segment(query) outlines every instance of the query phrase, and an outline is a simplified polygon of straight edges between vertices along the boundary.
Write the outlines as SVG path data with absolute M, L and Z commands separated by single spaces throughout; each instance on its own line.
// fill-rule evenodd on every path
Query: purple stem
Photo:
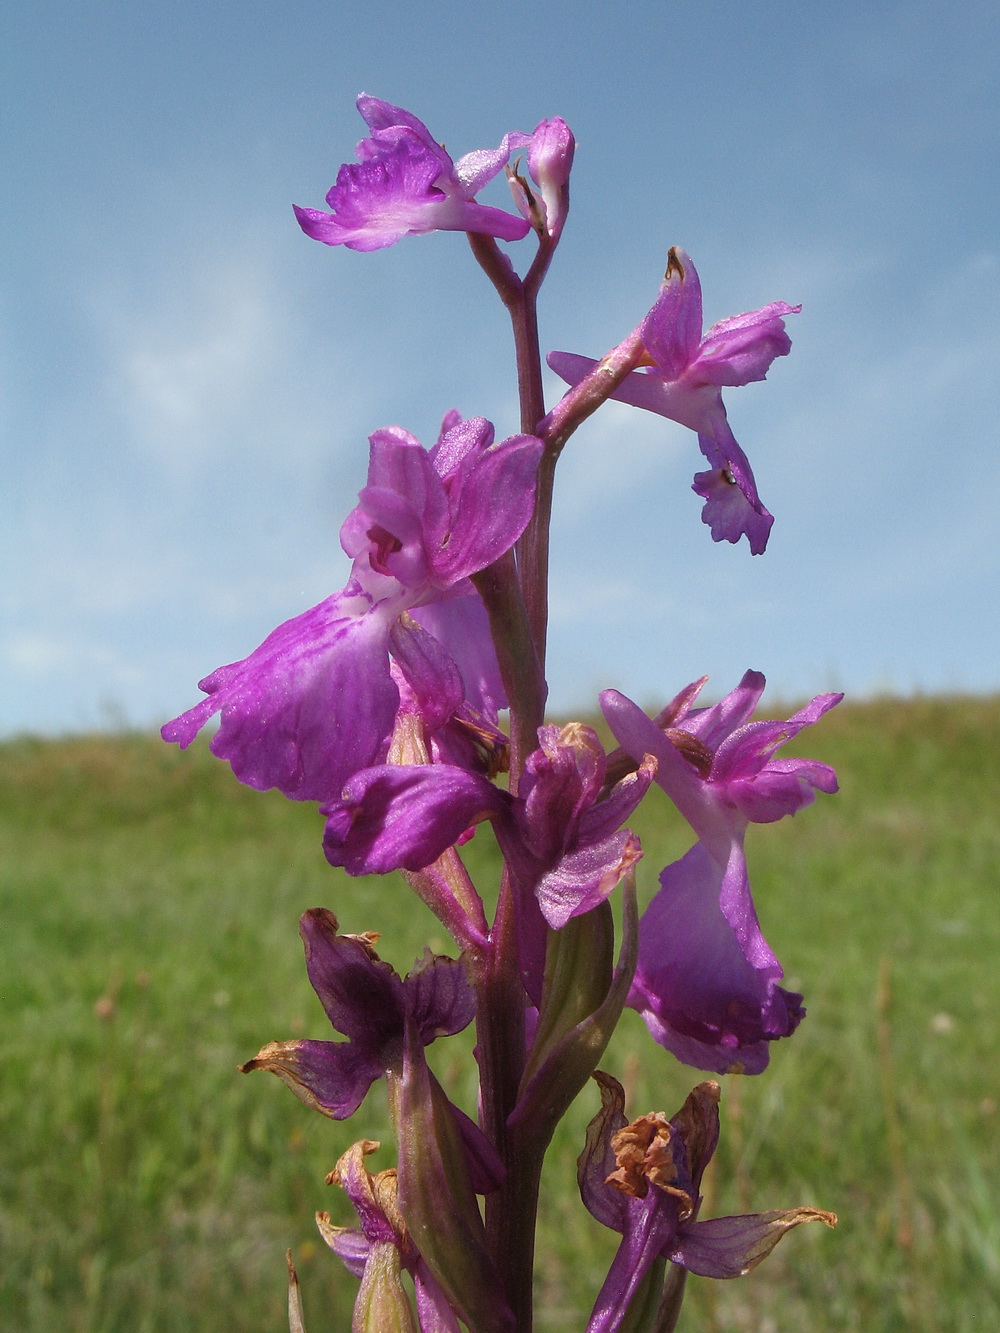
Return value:
M 604 358 L 587 378 L 566 394 L 551 414 L 545 414 L 537 319 L 537 295 L 559 239 L 540 235 L 537 255 L 523 281 L 492 237 L 469 234 L 470 246 L 510 314 L 515 345 L 522 432 L 539 436 L 547 445 L 538 469 L 533 516 L 514 550 L 473 579 L 487 608 L 510 709 L 511 741 L 510 789 L 515 794 L 526 756 L 536 747 L 537 730 L 544 722 L 549 534 L 555 467 L 561 450 L 575 428 L 603 402 L 640 361 L 644 351 L 637 330 Z M 530 1333 L 532 1322 L 532 1281 L 538 1190 L 547 1139 L 523 1128 L 512 1135 L 507 1122 L 514 1107 L 526 1057 L 524 1025 L 526 1000 L 519 974 L 515 892 L 508 868 L 504 870 L 489 947 L 481 959 L 477 983 L 477 1019 L 483 1127 L 508 1170 L 504 1184 L 486 1200 L 486 1234 L 517 1321 L 518 1333 Z
M 508 868 L 504 870 L 490 943 L 477 980 L 477 1032 L 481 1081 L 482 1126 L 507 1167 L 502 1188 L 486 1198 L 486 1225 L 488 1240 L 515 1316 L 518 1333 L 531 1333 L 534 1241 L 542 1153 L 524 1153 L 522 1144 L 513 1144 L 507 1122 L 515 1104 L 526 1057 L 524 1024 L 526 1001 L 519 970 L 515 892 Z M 502 675 L 510 704 L 511 753 L 510 788 L 515 794 L 526 756 L 537 746 L 537 730 L 544 721 L 545 688 L 543 662 L 546 616 L 547 517 L 551 501 L 551 472 L 546 469 L 549 484 L 536 483 L 536 516 L 529 525 L 537 535 L 527 549 L 522 545 L 474 579 L 487 608 Z M 510 313 L 514 335 L 522 431 L 533 434 L 544 413 L 536 306 L 537 293 L 554 246 L 544 237 L 526 281 L 522 282 L 492 237 L 469 235 L 471 248 Z M 540 502 L 547 516 L 540 526 L 536 520 Z

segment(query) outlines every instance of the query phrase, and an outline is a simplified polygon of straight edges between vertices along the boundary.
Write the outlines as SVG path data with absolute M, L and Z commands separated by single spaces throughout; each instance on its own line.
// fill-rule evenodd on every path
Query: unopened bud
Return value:
M 555 239 L 561 231 L 568 209 L 568 187 L 575 149 L 575 139 L 567 124 L 559 117 L 541 121 L 533 133 L 528 152 L 528 163 L 531 176 L 540 188 L 545 212 L 546 228 L 550 237 Z
M 566 122 L 559 117 L 541 121 L 533 133 L 528 155 L 529 167 L 532 177 L 543 190 L 557 190 L 568 183 L 575 151 L 575 139 Z

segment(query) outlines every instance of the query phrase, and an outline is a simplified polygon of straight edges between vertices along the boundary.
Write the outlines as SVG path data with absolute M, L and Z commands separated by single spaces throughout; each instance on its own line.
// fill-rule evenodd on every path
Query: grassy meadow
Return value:
M 385 1140 L 372 1169 L 393 1162 L 383 1094 L 377 1087 L 353 1120 L 338 1125 L 306 1109 L 275 1078 L 235 1070 L 268 1039 L 331 1034 L 305 976 L 295 923 L 305 907 L 329 905 L 346 931 L 381 930 L 383 955 L 405 970 L 425 945 L 446 950 L 442 928 L 398 881 L 352 880 L 325 865 L 316 810 L 243 789 L 203 747 L 183 754 L 143 735 L 7 741 L 0 754 L 0 1327 L 26 1333 L 272 1333 L 285 1327 L 284 1249 L 294 1249 L 311 1333 L 348 1330 L 355 1283 L 317 1237 L 314 1210 L 353 1221 L 347 1201 L 323 1179 L 347 1144 L 363 1136 Z M 953 698 L 845 704 L 798 741 L 798 751 L 836 764 L 843 791 L 782 824 L 750 829 L 750 872 L 764 929 L 810 1012 L 793 1040 L 779 1043 L 764 1076 L 723 1080 L 723 1140 L 708 1182 L 704 1216 L 810 1203 L 839 1213 L 838 1229 L 801 1228 L 747 1279 L 722 1284 L 693 1279 L 681 1328 L 687 1333 L 911 1333 L 984 1333 L 1000 1327 L 1000 699 Z M 584 1092 L 554 1142 L 544 1183 L 538 1271 L 539 1333 L 582 1329 L 617 1239 L 585 1214 L 575 1190 L 575 1159 L 598 1096 Z M 627 1085 L 632 1113 L 676 1109 L 699 1075 L 676 1065 L 629 1012 L 603 1064 Z M 647 851 L 640 883 L 648 899 L 660 867 L 686 850 L 690 838 L 663 799 L 635 821 Z M 437 1073 L 470 1111 L 469 1042 L 459 1037 L 430 1049 Z M 476 875 L 489 884 L 498 869 L 488 830 L 467 848 Z

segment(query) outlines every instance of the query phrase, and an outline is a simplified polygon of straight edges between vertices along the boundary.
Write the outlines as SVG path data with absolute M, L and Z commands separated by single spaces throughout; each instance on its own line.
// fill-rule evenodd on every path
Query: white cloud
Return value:
M 274 360 L 276 349 L 276 319 L 258 280 L 244 272 L 235 272 L 215 281 L 212 291 L 200 291 L 200 309 L 185 309 L 189 317 L 180 328 L 173 318 L 161 319 L 157 328 L 144 319 L 137 344 L 122 351 L 120 371 L 136 440 L 157 454 L 162 466 L 185 473 L 209 459 L 221 440 L 231 440 L 234 426 L 246 415 L 247 400 L 255 397 L 256 382 Z

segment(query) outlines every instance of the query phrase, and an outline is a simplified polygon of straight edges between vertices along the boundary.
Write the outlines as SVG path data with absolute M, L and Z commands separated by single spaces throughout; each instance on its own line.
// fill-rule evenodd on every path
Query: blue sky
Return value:
M 0 312 L 0 732 L 159 723 L 196 701 L 196 679 L 253 649 L 272 627 L 343 585 L 347 567 L 336 534 L 364 479 L 369 432 L 398 423 L 430 442 L 446 408 L 492 417 L 502 435 L 518 427 L 505 313 L 456 234 L 414 238 L 372 256 L 328 249 L 300 235 L 289 205 L 317 205 L 364 130 L 353 100 L 362 89 L 414 110 L 456 155 L 560 113 L 578 136 L 571 220 L 542 300 L 542 345 L 596 355 L 621 339 L 653 302 L 669 244 L 685 246 L 701 273 L 708 322 L 780 298 L 805 307 L 789 324 L 795 346 L 764 384 L 728 391 L 730 419 L 776 521 L 766 556 L 711 541 L 689 482 L 701 465 L 693 435 L 660 419 L 615 404 L 578 432 L 560 465 L 554 538 L 551 698 L 558 709 L 590 708 L 596 690 L 612 684 L 650 705 L 706 671 L 720 693 L 752 665 L 784 699 L 824 690 L 997 690 L 999 313 L 998 55 L 986 3 L 514 5 L 362 3 L 69 4 L 38 0 L 4 19 L 4 249 Z

